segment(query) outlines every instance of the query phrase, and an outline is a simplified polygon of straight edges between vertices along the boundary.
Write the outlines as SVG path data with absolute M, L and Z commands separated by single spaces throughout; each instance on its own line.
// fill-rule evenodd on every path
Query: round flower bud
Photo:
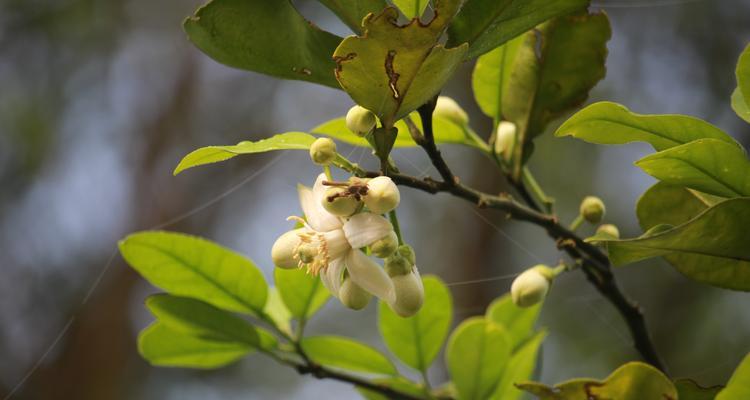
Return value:
M 299 245 L 300 241 L 299 233 L 302 232 L 303 228 L 293 230 L 285 233 L 275 241 L 272 247 L 271 253 L 273 262 L 276 267 L 287 269 L 298 268 L 298 262 L 295 257 L 295 253 Z
M 347 113 L 346 118 L 346 125 L 348 129 L 359 136 L 363 136 L 372 130 L 376 124 L 376 117 L 372 112 L 358 105 L 354 105 Z
M 384 176 L 380 176 L 370 180 L 367 184 L 368 190 L 363 200 L 372 213 L 379 214 L 384 214 L 396 208 L 400 201 L 400 194 L 398 188 L 389 177 Z
M 350 279 L 346 278 L 340 287 L 338 295 L 342 303 L 347 307 L 354 310 L 360 310 L 367 306 L 372 298 L 371 294 L 356 284 Z
M 510 161 L 512 156 L 516 138 L 516 126 L 514 123 L 507 121 L 501 121 L 498 125 L 495 138 L 494 149 L 495 154 L 499 155 L 506 161 Z
M 449 97 L 443 96 L 439 96 L 437 100 L 433 115 L 437 117 L 441 117 L 447 119 L 460 126 L 464 126 L 468 124 L 469 118 L 467 114 L 456 101 Z
M 309 150 L 311 159 L 315 164 L 322 165 L 329 165 L 336 157 L 336 144 L 331 138 L 322 137 L 313 142 Z
M 587 196 L 582 200 L 580 207 L 580 214 L 584 219 L 590 223 L 595 224 L 600 223 L 605 214 L 605 206 L 603 202 L 600 198 L 593 196 Z
M 398 247 L 398 238 L 395 232 L 390 232 L 387 236 L 373 243 L 370 247 L 371 253 L 375 256 L 379 258 L 386 258 L 390 256 L 395 253 Z
M 554 275 L 553 271 L 549 267 L 542 265 L 537 265 L 521 273 L 513 282 L 511 288 L 511 296 L 513 303 L 519 307 L 530 307 L 540 302 L 545 298 Z
M 390 305 L 394 312 L 402 317 L 410 317 L 417 313 L 422 307 L 424 300 L 424 288 L 416 266 L 410 274 L 393 276 L 391 279 L 394 285 L 395 299 Z
M 332 187 L 326 190 L 325 195 L 320 202 L 325 210 L 334 215 L 346 217 L 355 213 L 361 204 L 356 198 L 349 196 L 342 196 L 346 190 L 344 187 Z
M 615 239 L 619 239 L 620 237 L 619 229 L 615 225 L 611 224 L 603 224 L 597 228 L 596 233 L 597 235 L 606 236 Z

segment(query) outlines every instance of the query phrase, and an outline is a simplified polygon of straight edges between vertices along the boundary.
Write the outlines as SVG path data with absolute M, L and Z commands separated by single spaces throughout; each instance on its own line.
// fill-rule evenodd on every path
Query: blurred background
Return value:
M 257 139 L 292 130 L 304 130 L 345 113 L 352 103 L 345 93 L 309 83 L 281 81 L 219 65 L 190 45 L 181 29 L 181 20 L 192 13 L 201 1 L 3 0 L 0 6 L 0 396 L 4 399 L 272 399 L 355 398 L 349 385 L 303 377 L 256 355 L 216 372 L 152 368 L 136 354 L 136 334 L 151 321 L 142 300 L 155 290 L 126 266 L 115 249 L 116 241 L 130 232 L 157 227 L 205 236 L 248 255 L 271 277 L 270 247 L 277 236 L 288 229 L 287 215 L 300 213 L 294 189 L 298 182 L 311 184 L 317 172 L 303 151 L 248 156 L 174 176 L 170 173 L 181 157 L 196 147 Z M 654 1 L 598 0 L 593 8 L 607 11 L 613 26 L 607 77 L 595 88 L 589 101 L 606 99 L 623 103 L 638 113 L 687 113 L 710 121 L 750 146 L 750 127 L 735 116 L 729 105 L 736 59 L 750 38 L 750 0 Z M 555 263 L 561 256 L 541 228 L 505 219 L 500 213 L 475 211 L 472 205 L 445 195 L 432 196 L 405 188 L 400 214 L 406 240 L 416 248 L 421 273 L 437 274 L 450 285 L 455 301 L 455 322 L 482 313 L 488 302 L 508 291 L 513 275 L 538 262 Z M 616 270 L 622 289 L 643 306 L 656 344 L 673 375 L 692 377 L 703 385 L 722 384 L 750 347 L 750 297 L 746 294 L 719 290 L 687 280 L 659 259 Z M 576 376 L 603 377 L 621 363 L 638 359 L 623 321 L 577 272 L 558 279 L 539 321 L 550 333 L 544 345 L 539 378 L 548 384 Z M 618 224 L 626 237 L 640 234 L 633 209 L 638 196 L 653 182 L 631 163 L 651 150 L 645 145 L 602 147 L 546 135 L 540 138 L 530 167 L 557 202 L 562 221 L 571 221 L 584 194 L 599 194 L 608 206 L 608 222 Z M 331 301 L 309 325 L 309 333 L 348 334 L 384 349 L 377 331 L 375 303 L 362 312 L 352 312 Z M 509 190 L 490 162 L 470 149 L 445 146 L 446 158 L 463 181 L 490 192 Z M 479 113 L 470 91 L 471 63 L 464 65 L 445 90 L 469 111 L 474 129 L 486 135 L 491 123 Z M 295 1 L 305 16 L 341 36 L 350 33 L 315 1 Z M 405 172 L 422 176 L 436 173 L 419 150 L 398 150 L 394 159 Z M 376 165 L 369 151 L 342 146 L 344 155 L 367 166 Z M 434 383 L 447 378 L 439 362 L 430 373 Z

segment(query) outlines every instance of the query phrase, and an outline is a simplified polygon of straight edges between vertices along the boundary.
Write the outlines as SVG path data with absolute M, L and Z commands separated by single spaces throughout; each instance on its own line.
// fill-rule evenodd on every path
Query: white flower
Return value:
M 323 183 L 327 177 L 320 173 L 312 189 L 299 184 L 298 189 L 301 206 L 306 218 L 306 222 L 297 217 L 289 217 L 304 222 L 304 227 L 287 232 L 277 239 L 272 249 L 272 258 L 277 267 L 283 268 L 306 267 L 309 273 L 320 276 L 321 280 L 334 296 L 339 297 L 344 271 L 348 271 L 349 279 L 363 289 L 387 302 L 392 302 L 395 297 L 393 284 L 383 268 L 363 253 L 359 249 L 370 245 L 392 234 L 393 228 L 389 221 L 378 215 L 366 212 L 357 214 L 345 220 L 327 212 L 322 205 L 322 200 L 325 195 L 326 187 Z
M 513 282 L 511 286 L 511 296 L 513 303 L 520 307 L 529 307 L 538 303 L 545 298 L 549 289 L 551 281 L 554 277 L 554 274 L 550 268 L 543 265 L 538 265 L 528 269 L 519 275 Z
M 446 96 L 439 96 L 437 100 L 433 115 L 447 119 L 460 126 L 464 126 L 468 124 L 469 118 L 467 114 L 454 99 Z
M 396 208 L 400 201 L 400 193 L 395 183 L 388 176 L 379 176 L 368 181 L 367 184 L 368 190 L 363 200 L 365 204 L 373 213 L 382 214 L 386 213 Z
M 496 154 L 501 155 L 506 162 L 510 162 L 515 145 L 516 135 L 516 126 L 514 123 L 507 121 L 501 121 L 497 127 L 494 146 L 494 150 Z

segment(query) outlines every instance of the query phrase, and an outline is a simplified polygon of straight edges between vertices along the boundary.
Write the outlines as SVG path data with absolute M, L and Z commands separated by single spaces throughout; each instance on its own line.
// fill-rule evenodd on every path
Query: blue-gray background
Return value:
M 276 399 L 353 398 L 355 392 L 345 384 L 302 377 L 257 355 L 215 372 L 151 368 L 136 354 L 135 335 L 151 320 L 141 303 L 153 290 L 116 256 L 108 263 L 118 239 L 131 232 L 164 224 L 214 199 L 218 200 L 165 228 L 206 236 L 249 256 L 271 277 L 270 245 L 289 225 L 283 218 L 299 212 L 294 189 L 297 182 L 310 184 L 317 172 L 303 152 L 250 156 L 172 176 L 172 169 L 183 155 L 200 145 L 227 144 L 293 130 L 304 130 L 345 113 L 352 103 L 343 92 L 301 82 L 285 82 L 219 65 L 192 47 L 181 30 L 181 20 L 197 7 L 200 1 L 7 0 L 0 3 L 0 397 L 18 399 Z M 736 58 L 750 38 L 750 2 L 746 0 L 601 0 L 594 3 L 608 12 L 613 28 L 607 76 L 593 91 L 590 101 L 604 99 L 620 102 L 639 113 L 689 113 L 717 124 L 748 146 L 750 130 L 729 108 Z M 560 255 L 541 229 L 505 219 L 497 213 L 478 213 L 461 200 L 403 189 L 400 212 L 405 238 L 416 247 L 420 271 L 439 275 L 452 286 L 457 320 L 482 313 L 487 303 L 508 290 L 509 278 L 468 284 L 464 281 L 507 276 L 538 262 L 555 263 Z M 652 260 L 616 270 L 624 290 L 643 306 L 656 343 L 674 376 L 691 376 L 704 385 L 723 383 L 750 346 L 749 295 L 698 285 L 677 274 L 664 261 Z M 540 379 L 548 383 L 577 376 L 602 377 L 623 362 L 638 359 L 622 320 L 577 272 L 558 279 L 539 320 L 551 332 L 544 346 Z M 571 220 L 582 195 L 597 194 L 607 202 L 608 216 L 628 236 L 640 234 L 632 212 L 637 198 L 653 181 L 631 164 L 650 149 L 646 146 L 600 147 L 547 135 L 539 139 L 531 166 L 548 192 L 557 198 L 562 220 Z M 349 334 L 381 348 L 374 304 L 358 314 L 332 302 L 311 322 L 309 332 Z M 470 149 L 445 146 L 446 158 L 463 181 L 492 192 L 508 189 L 491 164 Z M 470 93 L 471 62 L 458 72 L 443 93 L 456 97 L 470 113 L 474 128 L 485 136 L 490 122 L 479 113 Z M 344 36 L 349 32 L 325 9 L 311 1 L 298 1 L 301 12 L 320 25 Z M 394 158 L 406 173 L 435 174 L 420 150 L 398 150 Z M 373 166 L 369 151 L 344 147 L 342 151 L 356 161 Z M 447 378 L 439 362 L 430 374 L 435 383 Z

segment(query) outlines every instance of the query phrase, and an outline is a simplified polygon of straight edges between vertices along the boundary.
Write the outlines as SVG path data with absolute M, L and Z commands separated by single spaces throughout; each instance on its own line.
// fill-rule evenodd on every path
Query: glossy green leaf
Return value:
M 747 99 L 750 99 L 750 45 L 748 45 L 741 54 L 738 61 L 736 69 L 736 77 L 738 85 L 738 89 L 741 93 L 745 101 L 745 106 L 750 106 Z
M 731 105 L 736 114 L 741 118 L 750 123 L 750 102 L 743 95 L 739 88 L 736 88 L 733 92 L 731 98 Z
M 367 14 L 380 12 L 389 4 L 384 0 L 358 0 L 354 1 L 350 0 L 317 0 L 332 11 L 348 26 L 356 33 L 360 33 L 362 29 L 362 21 Z
M 269 317 L 274 325 L 287 334 L 291 334 L 290 320 L 292 316 L 281 297 L 278 288 L 274 287 L 269 287 L 268 295 L 264 310 L 265 314 Z
M 748 353 L 735 371 L 724 389 L 717 395 L 716 400 L 729 400 L 746 399 L 750 398 L 750 353 Z
M 340 84 L 356 103 L 370 110 L 378 116 L 385 126 L 392 126 L 395 122 L 426 102 L 438 92 L 460 63 L 467 49 L 465 45 L 447 49 L 437 43 L 447 23 L 460 5 L 457 0 L 440 0 L 436 6 L 438 11 L 435 18 L 425 25 L 414 19 L 406 26 L 397 25 L 398 11 L 392 7 L 386 8 L 381 14 L 367 16 L 364 21 L 365 33 L 360 37 L 352 36 L 345 38 L 333 54 L 337 65 L 336 76 Z
M 306 354 L 314 361 L 322 365 L 360 372 L 390 375 L 396 375 L 397 371 L 395 367 L 387 357 L 375 349 L 367 345 L 348 338 L 336 336 L 313 336 L 302 339 L 301 345 Z
M 139 336 L 138 343 L 139 352 L 144 359 L 157 366 L 181 367 L 211 369 L 220 367 L 236 361 L 254 350 L 254 347 L 246 343 L 236 342 L 214 341 L 189 335 L 166 326 L 160 322 L 156 322 L 143 330 Z
M 425 290 L 425 299 L 422 309 L 412 317 L 402 318 L 392 311 L 386 303 L 380 301 L 379 308 L 379 328 L 382 336 L 389 350 L 405 364 L 417 370 L 426 371 L 438 354 L 447 335 L 451 324 L 453 308 L 451 293 L 440 279 L 434 276 L 429 275 L 422 278 Z
M 684 224 L 715 204 L 715 200 L 703 194 L 681 187 L 669 185 L 665 183 L 657 183 L 645 192 L 641 197 L 638 202 L 636 211 L 641 228 L 646 231 L 660 224 L 666 224 L 677 226 Z M 750 290 L 750 263 L 726 258 L 695 254 L 681 253 L 666 254 L 665 259 L 684 275 L 699 282 L 730 289 L 741 290 Z
M 397 6 L 406 17 L 410 19 L 421 16 L 429 3 L 429 0 L 392 0 L 392 3 Z
M 702 387 L 690 379 L 676 379 L 673 383 L 678 393 L 678 400 L 714 400 L 719 392 L 724 388 L 721 386 L 715 386 L 707 388 Z
M 223 0 L 212 0 L 197 10 L 195 15 L 186 19 L 183 26 L 190 40 L 205 53 L 217 61 L 232 67 L 258 72 L 280 78 L 307 81 L 321 84 L 335 88 L 339 88 L 334 75 L 335 64 L 331 57 L 342 38 L 320 29 L 303 18 L 289 0 L 269 1 Z
M 330 294 L 321 281 L 319 277 L 308 274 L 304 269 L 289 269 L 275 268 L 274 273 L 274 280 L 281 296 L 292 316 L 299 319 L 308 319 L 323 306 L 328 299 Z
M 392 378 L 374 379 L 374 382 L 413 396 L 418 397 L 424 396 L 425 391 L 423 387 L 418 384 L 401 377 L 396 377 Z M 357 388 L 357 390 L 366 400 L 391 400 L 381 393 L 362 388 Z
M 510 335 L 512 347 L 516 348 L 527 340 L 534 334 L 533 327 L 541 310 L 542 303 L 530 307 L 524 308 L 517 307 L 512 301 L 510 294 L 508 293 L 499 298 L 489 305 L 486 314 L 486 318 L 504 327 Z
M 463 321 L 454 331 L 448 341 L 446 352 L 446 364 L 459 398 L 463 400 L 485 400 L 493 394 L 501 379 L 510 359 L 512 350 L 510 338 L 506 330 L 499 325 L 480 317 L 475 317 Z
M 132 234 L 119 242 L 120 251 L 127 263 L 152 284 L 174 295 L 189 297 L 204 301 L 224 310 L 261 315 L 266 301 L 267 293 L 267 285 L 261 272 L 250 260 L 233 251 L 201 238 L 178 233 L 162 231 L 145 231 Z
M 551 18 L 564 15 L 588 6 L 589 0 L 466 0 L 459 13 L 454 19 L 449 28 L 449 37 L 448 44 L 452 46 L 467 42 L 471 45 L 467 57 L 473 58 L 485 53 L 499 46 Z
M 243 141 L 233 146 L 210 146 L 197 149 L 185 156 L 176 167 L 173 174 L 176 175 L 185 170 L 193 167 L 227 160 L 241 154 L 251 154 L 279 150 L 308 150 L 316 138 L 304 132 L 288 132 L 254 142 L 248 141 Z
M 512 97 L 513 93 L 508 92 L 508 87 L 515 71 L 522 66 L 517 65 L 518 55 L 522 48 L 527 49 L 523 46 L 527 39 L 527 35 L 521 35 L 478 58 L 472 76 L 472 88 L 475 100 L 484 114 L 498 121 L 502 118 L 504 99 Z
M 724 197 L 750 196 L 750 161 L 743 150 L 734 144 L 714 139 L 700 139 L 649 155 L 636 162 L 638 166 L 650 175 L 666 183 L 690 188 L 703 192 Z
M 537 363 L 539 350 L 543 341 L 546 336 L 546 332 L 539 332 L 514 352 L 511 357 L 499 383 L 490 400 L 521 400 L 524 396 L 523 391 L 517 388 L 514 384 L 531 379 Z
M 572 136 L 591 143 L 602 144 L 623 144 L 640 141 L 648 143 L 653 146 L 655 150 L 659 151 L 700 139 L 709 138 L 721 140 L 728 143 L 737 144 L 732 138 L 721 130 L 713 125 L 697 118 L 681 115 L 644 115 L 631 112 L 625 107 L 619 104 L 610 102 L 599 102 L 589 106 L 578 112 L 571 117 L 557 129 L 555 136 Z
M 637 362 L 630 362 L 617 369 L 608 377 L 602 381 L 584 378 L 567 381 L 551 387 L 539 383 L 525 382 L 516 386 L 533 394 L 542 400 L 565 400 L 600 399 L 634 400 L 655 399 L 677 399 L 677 392 L 671 381 L 659 371 L 648 364 Z

